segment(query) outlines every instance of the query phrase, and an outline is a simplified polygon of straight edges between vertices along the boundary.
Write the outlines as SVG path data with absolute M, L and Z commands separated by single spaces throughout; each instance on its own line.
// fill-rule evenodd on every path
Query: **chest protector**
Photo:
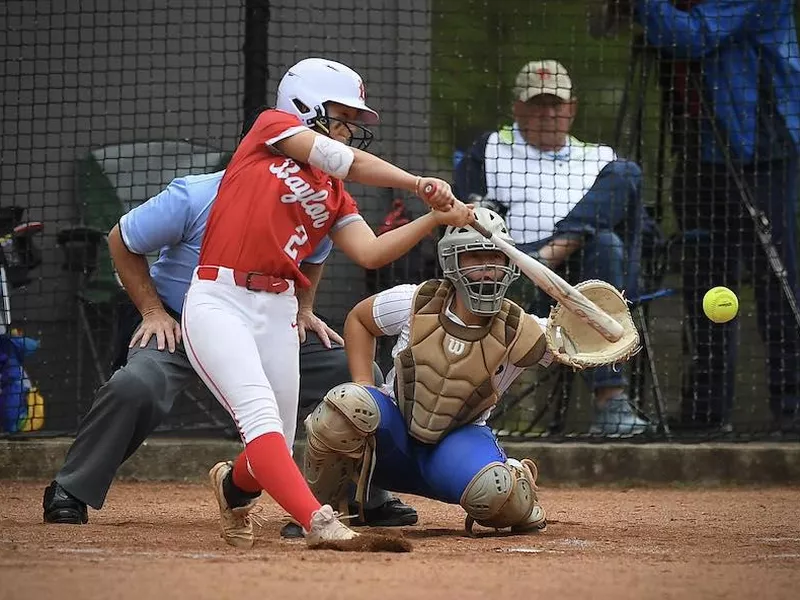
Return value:
M 479 328 L 458 325 L 445 316 L 444 312 L 454 291 L 450 281 L 431 280 L 419 287 L 413 298 L 409 345 L 397 355 L 394 362 L 396 375 L 395 390 L 399 408 L 404 416 L 410 435 L 421 442 L 435 444 L 454 428 L 472 422 L 500 399 L 492 378 L 506 361 L 516 366 L 527 367 L 539 362 L 545 351 L 545 342 L 540 326 L 516 304 L 505 299 L 499 312 L 486 325 Z

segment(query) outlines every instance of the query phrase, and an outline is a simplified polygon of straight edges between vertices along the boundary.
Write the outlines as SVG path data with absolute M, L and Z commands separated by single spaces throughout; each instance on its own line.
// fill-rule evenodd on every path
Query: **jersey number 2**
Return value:
M 292 234 L 284 247 L 286 254 L 294 260 L 296 260 L 298 255 L 298 251 L 297 247 L 305 244 L 308 240 L 308 236 L 304 226 L 299 224 L 295 229 L 296 233 Z

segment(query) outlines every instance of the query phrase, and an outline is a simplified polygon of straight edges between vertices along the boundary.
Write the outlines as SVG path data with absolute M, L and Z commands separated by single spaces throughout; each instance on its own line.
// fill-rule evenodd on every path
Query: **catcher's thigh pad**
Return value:
M 518 460 L 508 459 L 507 463 L 493 462 L 488 465 L 477 474 L 467 486 L 461 497 L 460 503 L 467 513 L 465 527 L 470 534 L 475 522 L 485 527 L 500 529 L 511 527 L 513 531 L 543 530 L 546 525 L 545 511 L 538 502 L 536 482 L 537 472 L 535 463 L 529 459 Z
M 347 484 L 354 480 L 360 463 L 371 466 L 374 435 L 381 419 L 377 404 L 367 389 L 360 385 L 347 383 L 331 389 L 316 408 L 306 419 L 307 445 L 304 457 L 304 468 L 306 480 L 319 501 L 336 507 L 345 496 Z M 363 487 L 363 481 L 358 487 Z

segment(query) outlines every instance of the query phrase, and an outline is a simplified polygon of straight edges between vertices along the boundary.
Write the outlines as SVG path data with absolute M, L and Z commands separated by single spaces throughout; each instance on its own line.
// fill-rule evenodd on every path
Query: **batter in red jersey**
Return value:
M 276 108 L 263 111 L 232 157 L 210 214 L 198 265 L 184 303 L 183 332 L 188 356 L 195 370 L 236 422 L 246 450 L 232 463 L 217 463 L 209 473 L 219 503 L 223 538 L 236 547 L 251 547 L 254 533 L 249 515 L 263 489 L 305 529 L 308 546 L 351 539 L 359 535 L 341 523 L 329 505 L 320 506 L 291 457 L 297 415 L 299 382 L 296 288 L 309 285 L 297 266 L 325 236 L 361 267 L 375 269 L 398 259 L 439 225 L 464 226 L 473 220 L 471 209 L 454 198 L 449 185 L 441 179 L 416 176 L 363 151 L 373 136 L 365 126 L 377 123 L 378 114 L 366 105 L 362 80 L 352 69 L 332 61 L 311 57 L 290 68 L 279 85 Z M 382 235 L 379 242 L 343 185 L 344 180 L 416 193 L 435 210 L 406 225 Z

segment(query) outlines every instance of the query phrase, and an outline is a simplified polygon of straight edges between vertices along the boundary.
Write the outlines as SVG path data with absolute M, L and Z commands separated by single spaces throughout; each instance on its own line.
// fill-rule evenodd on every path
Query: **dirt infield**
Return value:
M 420 524 L 402 530 L 415 547 L 410 554 L 352 554 L 306 550 L 302 542 L 280 541 L 278 531 L 283 522 L 283 511 L 268 501 L 262 501 L 269 525 L 257 533 L 256 546 L 248 552 L 227 547 L 218 536 L 215 504 L 210 491 L 199 485 L 116 483 L 102 512 L 90 511 L 90 525 L 79 527 L 41 524 L 41 493 L 45 484 L 0 481 L 0 599 L 97 598 L 246 599 L 328 599 L 528 598 L 597 600 L 631 598 L 760 598 L 766 600 L 797 598 L 800 584 L 800 489 L 665 490 L 547 489 L 540 494 L 551 521 L 546 533 L 529 536 L 464 537 L 461 509 L 414 497 L 406 498 L 420 511 Z

